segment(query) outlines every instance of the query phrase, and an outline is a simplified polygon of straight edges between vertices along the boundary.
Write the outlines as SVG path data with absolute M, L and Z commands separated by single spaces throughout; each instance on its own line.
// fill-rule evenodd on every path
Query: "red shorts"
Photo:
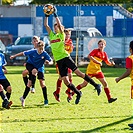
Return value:
M 102 78 L 104 78 L 104 74 L 101 72 L 99 72 L 95 74 L 88 74 L 88 77 L 89 75 L 92 79 L 92 77 L 96 77 L 97 79 Z

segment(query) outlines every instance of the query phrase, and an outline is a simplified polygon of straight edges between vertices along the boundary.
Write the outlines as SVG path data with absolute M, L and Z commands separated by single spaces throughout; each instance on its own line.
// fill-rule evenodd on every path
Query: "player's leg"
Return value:
M 75 101 L 75 104 L 78 104 L 82 95 L 82 92 L 77 89 L 74 85 L 75 84 L 70 83 L 69 80 L 68 76 L 63 76 L 62 78 L 64 82 L 65 85 L 77 94 L 77 97 Z
M 53 94 L 56 100 L 59 102 L 61 101 L 60 98 L 60 93 L 62 82 L 62 80 L 59 74 L 59 77 L 56 83 L 56 91 L 53 92 Z
M 85 87 L 87 86 L 88 82 L 84 80 L 83 83 L 79 84 L 76 88 L 79 90 L 80 90 Z M 67 97 L 67 101 L 70 102 L 71 101 L 73 96 L 75 93 L 73 90 L 70 95 L 71 95 L 71 99 L 70 97 Z
M 31 79 L 32 83 L 31 93 L 35 93 L 35 87 L 36 77 L 38 72 L 37 69 L 34 68 L 32 71 Z
M 106 80 L 105 78 L 98 78 L 98 79 L 102 84 L 104 88 L 104 91 L 107 97 L 109 103 L 111 103 L 117 100 L 117 98 L 112 98 L 111 93 Z
M 20 97 L 20 99 L 22 107 L 26 106 L 25 105 L 25 100 L 29 93 L 30 89 L 32 83 L 31 80 L 28 80 L 28 82 L 22 97 Z M 30 73 L 29 76 L 30 78 Z
M 34 72 L 33 69 L 35 68 L 32 64 L 26 63 L 26 69 L 28 70 L 29 76 L 29 80 L 33 81 L 32 82 L 31 87 L 32 85 L 31 92 L 32 93 L 36 92 L 35 91 L 34 87 L 35 85 L 36 78 L 32 73 L 32 71 L 33 71 L 33 73 L 38 73 L 37 72 L 37 70 L 34 70 Z M 36 75 L 38 74 L 35 74 Z
M 12 101 L 8 101 L 8 99 L 6 95 L 5 95 L 3 91 L 3 87 L 0 83 L 0 95 L 3 101 L 2 103 L 2 107 L 8 109 L 9 109 L 12 104 Z
M 75 101 L 75 104 L 78 104 L 80 100 L 82 93 L 78 90 L 77 89 L 72 83 L 71 84 L 67 75 L 68 71 L 68 66 L 66 65 L 71 65 L 71 63 L 67 64 L 67 60 L 69 60 L 69 56 L 68 58 L 64 58 L 61 60 L 57 61 L 58 66 L 60 74 L 60 77 L 61 75 L 63 82 L 64 80 L 65 85 L 77 94 L 77 97 Z
M 60 101 L 60 94 L 59 96 L 62 84 L 62 80 L 60 74 L 59 74 L 58 65 L 56 63 L 56 70 L 59 75 L 59 77 L 57 80 L 56 85 L 56 91 L 53 92 L 53 94 L 55 98 L 59 103 Z
M 44 100 L 44 105 L 48 105 L 48 99 L 47 92 L 47 88 L 45 84 L 45 82 L 44 73 L 42 72 L 38 72 L 38 77 L 40 84 L 40 85 L 42 89 Z
M 22 75 L 25 86 L 27 86 L 28 80 L 28 76 L 27 76 L 29 73 L 27 69 L 25 69 L 22 73 Z
M 94 86 L 97 91 L 98 97 L 100 95 L 101 91 L 101 85 L 96 83 L 96 82 L 87 75 L 79 70 L 72 59 L 70 58 L 72 57 L 69 57 L 65 59 L 68 69 L 69 68 L 78 76 L 82 78 L 92 85 Z
M 6 92 L 6 95 L 8 99 L 9 100 L 11 96 L 12 89 L 9 81 L 7 80 L 9 79 L 2 79 L 1 82 L 1 84 Z
M 95 90 L 97 90 L 98 97 L 100 95 L 101 91 L 101 85 L 96 83 L 96 82 L 87 75 L 84 73 L 83 73 L 77 68 L 78 69 L 74 69 L 76 70 L 74 71 L 76 75 L 82 78 L 95 87 Z
M 71 84 L 72 82 L 72 70 L 68 68 L 68 77 Z M 71 90 L 69 89 L 71 88 L 67 88 L 66 93 L 67 94 L 69 94 Z

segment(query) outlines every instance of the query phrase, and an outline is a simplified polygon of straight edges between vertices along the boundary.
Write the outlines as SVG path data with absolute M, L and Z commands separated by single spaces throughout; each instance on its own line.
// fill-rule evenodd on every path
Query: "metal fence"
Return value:
M 85 56 L 85 47 L 87 42 L 83 43 L 85 39 L 81 38 L 81 32 L 93 27 L 94 27 L 100 31 L 103 36 L 102 38 L 108 39 L 107 40 L 107 46 L 114 46 L 114 48 L 117 46 L 121 47 L 121 52 L 116 52 L 114 53 L 116 54 L 118 53 L 118 57 L 121 58 L 125 58 L 127 55 L 127 44 L 129 44 L 129 41 L 133 39 L 133 14 L 127 11 L 124 7 L 128 7 L 129 5 L 124 4 L 123 7 L 118 4 L 94 4 L 90 5 L 56 5 L 58 12 L 59 17 L 66 28 L 72 28 L 78 31 L 76 33 L 76 39 L 72 41 L 74 41 L 75 49 L 73 54 L 77 60 L 76 62 L 79 63 Z M 43 5 L 35 6 L 37 5 L 31 5 L 29 6 L 0 6 L 0 34 L 3 35 L 1 34 L 11 35 L 7 40 L 5 45 L 9 45 L 6 43 L 13 43 L 18 36 L 31 36 L 35 35 L 42 36 L 46 33 L 45 27 L 43 25 L 44 14 L 43 11 Z M 53 26 L 54 21 L 55 21 L 53 16 L 49 16 L 49 24 L 52 28 Z M 88 35 L 87 39 L 92 40 L 96 40 L 95 43 L 97 43 L 96 35 L 95 37 L 91 37 Z M 76 53 L 76 43 L 78 47 L 78 51 Z M 1 39 L 3 37 L 1 36 L 0 36 Z M 130 39 L 127 38 L 132 38 Z M 77 42 L 78 39 L 78 44 Z

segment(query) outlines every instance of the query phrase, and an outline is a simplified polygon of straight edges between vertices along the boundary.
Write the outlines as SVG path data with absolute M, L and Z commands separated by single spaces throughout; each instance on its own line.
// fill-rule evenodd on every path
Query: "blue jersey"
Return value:
M 51 58 L 46 51 L 44 51 L 40 54 L 37 53 L 39 52 L 35 49 L 30 50 L 26 51 L 23 52 L 25 56 L 28 56 L 27 64 L 28 63 L 32 64 L 35 68 L 39 69 L 39 68 L 43 67 L 45 60 L 51 61 Z
M 4 54 L 0 53 L 0 79 L 6 79 L 5 75 L 3 71 L 2 66 L 6 65 L 6 63 L 5 59 Z

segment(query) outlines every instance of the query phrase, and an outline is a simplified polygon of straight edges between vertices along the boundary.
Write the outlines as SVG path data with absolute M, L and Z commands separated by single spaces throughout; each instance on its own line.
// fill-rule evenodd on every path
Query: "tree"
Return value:
M 12 3 L 16 0 L 2 0 L 2 5 L 9 5 L 14 4 Z

